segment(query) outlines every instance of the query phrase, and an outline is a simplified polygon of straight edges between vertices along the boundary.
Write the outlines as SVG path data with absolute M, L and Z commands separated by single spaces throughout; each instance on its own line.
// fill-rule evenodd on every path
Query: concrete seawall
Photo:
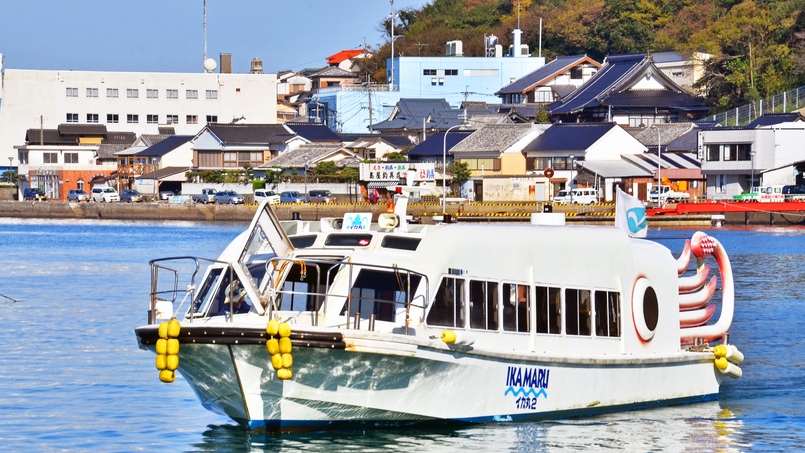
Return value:
M 11 218 L 76 219 L 95 219 L 133 221 L 195 221 L 250 222 L 257 209 L 258 205 L 219 205 L 151 203 L 75 203 L 48 201 L 44 202 L 0 202 L 0 217 Z M 542 206 L 534 204 L 523 205 L 519 204 L 481 205 L 456 204 L 448 207 L 447 213 L 452 214 L 458 222 L 528 222 L 531 212 L 542 212 Z M 272 206 L 280 220 L 290 220 L 296 217 L 301 220 L 316 220 L 326 217 L 340 217 L 349 212 L 371 212 L 376 221 L 378 215 L 386 211 L 386 205 L 353 204 L 313 204 L 309 205 L 289 204 L 281 204 Z M 582 206 L 557 206 L 553 207 L 554 212 L 567 213 L 566 222 L 574 224 L 614 224 L 614 205 Z M 649 224 L 668 226 L 710 226 L 710 216 L 686 215 L 682 216 L 656 216 L 649 219 Z M 408 214 L 421 217 L 423 223 L 430 223 L 443 212 L 438 204 L 409 204 Z M 726 223 L 744 224 L 744 217 L 729 218 Z

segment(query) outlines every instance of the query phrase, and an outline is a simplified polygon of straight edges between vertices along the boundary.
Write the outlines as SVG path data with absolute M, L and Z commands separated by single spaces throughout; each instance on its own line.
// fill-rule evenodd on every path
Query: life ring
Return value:
M 544 176 L 548 178 L 552 178 L 553 177 L 555 173 L 553 169 L 551 168 L 546 168 L 544 171 Z

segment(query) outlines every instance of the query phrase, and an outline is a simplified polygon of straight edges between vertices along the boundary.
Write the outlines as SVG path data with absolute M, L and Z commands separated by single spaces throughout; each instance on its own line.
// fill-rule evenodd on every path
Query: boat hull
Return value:
M 406 425 L 419 423 L 509 421 L 560 417 L 716 399 L 723 375 L 717 371 L 709 354 L 687 353 L 664 359 L 643 359 L 605 360 L 503 356 L 467 349 L 459 350 L 366 340 L 349 341 L 346 350 L 298 347 L 293 350 L 293 379 L 283 381 L 277 378 L 264 344 L 181 344 L 179 371 L 189 383 L 205 408 L 224 415 L 253 429 L 280 430 L 372 425 Z

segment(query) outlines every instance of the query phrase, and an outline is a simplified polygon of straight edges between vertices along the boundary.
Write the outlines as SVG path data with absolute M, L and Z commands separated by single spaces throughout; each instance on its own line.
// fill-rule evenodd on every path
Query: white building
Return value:
M 18 158 L 14 145 L 25 145 L 26 131 L 33 128 L 54 129 L 61 124 L 105 124 L 108 131 L 125 131 L 139 134 L 157 134 L 159 126 L 170 126 L 179 135 L 194 135 L 208 123 L 217 122 L 227 123 L 242 118 L 248 123 L 277 123 L 277 101 L 276 74 L 156 73 L 35 70 L 4 69 L 0 65 L 0 162 L 7 162 L 9 157 L 13 157 L 15 166 Z

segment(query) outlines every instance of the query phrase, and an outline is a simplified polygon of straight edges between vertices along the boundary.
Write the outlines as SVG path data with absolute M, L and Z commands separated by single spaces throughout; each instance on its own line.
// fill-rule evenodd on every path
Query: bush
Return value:
M 266 185 L 265 181 L 257 180 L 251 182 L 254 190 L 264 189 Z

